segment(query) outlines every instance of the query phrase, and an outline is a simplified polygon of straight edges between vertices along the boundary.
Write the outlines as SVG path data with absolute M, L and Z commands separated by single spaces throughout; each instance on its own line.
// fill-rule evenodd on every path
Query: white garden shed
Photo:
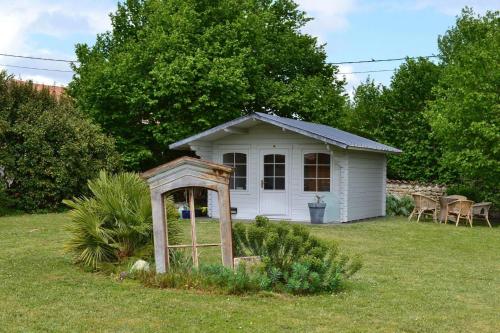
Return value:
M 308 203 L 315 201 L 315 195 L 321 195 L 326 203 L 325 222 L 345 222 L 385 215 L 386 181 L 386 153 L 400 153 L 401 150 L 328 126 L 261 113 L 253 113 L 223 124 L 170 145 L 170 149 L 191 150 L 202 159 L 231 166 L 233 171 L 230 183 L 230 198 L 234 219 L 253 219 L 257 215 L 264 215 L 274 219 L 298 221 L 310 221 Z M 208 214 L 212 217 L 218 217 L 217 193 L 208 191 Z

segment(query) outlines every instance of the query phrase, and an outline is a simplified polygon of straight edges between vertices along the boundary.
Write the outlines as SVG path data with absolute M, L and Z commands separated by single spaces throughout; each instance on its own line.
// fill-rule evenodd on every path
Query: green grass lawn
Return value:
M 240 296 L 207 294 L 197 291 L 147 289 L 134 281 L 117 282 L 113 277 L 85 272 L 73 265 L 69 256 L 63 253 L 62 246 L 67 236 L 63 226 L 69 222 L 66 214 L 44 215 L 26 215 L 0 218 L 0 331 L 13 332 L 60 331 L 127 332 L 166 331 L 223 332 L 239 331 L 246 332 L 459 332 L 500 332 L 500 227 L 491 229 L 478 225 L 472 228 L 426 223 L 408 223 L 402 219 L 382 219 L 377 221 L 335 226 L 311 226 L 313 233 L 321 237 L 338 240 L 346 252 L 362 254 L 364 266 L 346 291 L 340 294 L 301 297 L 269 294 Z M 217 224 L 213 222 L 200 223 L 198 232 L 209 240 L 217 237 Z

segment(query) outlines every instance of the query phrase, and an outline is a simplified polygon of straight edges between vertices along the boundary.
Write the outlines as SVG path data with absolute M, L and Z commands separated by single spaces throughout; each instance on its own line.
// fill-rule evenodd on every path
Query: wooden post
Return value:
M 198 269 L 198 254 L 197 247 L 196 232 L 195 213 L 194 192 L 194 188 L 190 186 L 189 191 L 189 198 L 190 214 L 191 228 L 192 250 L 192 254 L 193 266 Z
M 222 257 L 222 262 L 224 266 L 232 268 L 233 266 L 232 231 L 232 227 L 230 203 L 229 187 L 226 185 L 219 185 L 218 188 L 219 216 L 220 226 L 221 247 Z
M 169 263 L 167 243 L 166 233 L 167 235 L 165 216 L 165 210 L 163 197 L 162 193 L 154 191 L 151 193 L 152 209 L 153 229 L 154 241 L 155 257 L 156 269 L 157 273 L 165 273 L 168 267 Z

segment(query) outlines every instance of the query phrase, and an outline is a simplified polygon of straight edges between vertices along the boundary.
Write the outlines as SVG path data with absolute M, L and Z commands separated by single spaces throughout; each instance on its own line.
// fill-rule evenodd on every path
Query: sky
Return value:
M 304 32 L 316 36 L 320 43 L 325 43 L 329 62 L 338 62 L 371 59 L 398 58 L 408 56 L 425 56 L 437 53 L 437 38 L 454 24 L 456 17 L 464 6 L 472 7 L 476 12 L 483 14 L 487 9 L 500 10 L 500 0 L 368 0 L 296 0 L 302 10 L 315 19 L 304 28 Z M 110 29 L 109 13 L 116 10 L 117 0 L 0 0 L 0 53 L 72 60 L 76 58 L 74 52 L 74 46 L 78 43 L 94 44 L 96 35 Z M 70 69 L 68 63 L 24 59 L 0 56 L 0 67 L 19 78 L 52 85 L 65 85 L 72 79 L 72 73 L 19 68 L 14 66 L 31 67 L 66 71 Z M 346 74 L 341 74 L 347 81 L 347 89 L 350 94 L 353 88 L 369 76 L 377 82 L 385 85 L 389 85 L 393 70 L 400 62 L 339 65 L 339 73 L 346 73 L 379 70 L 390 70 L 386 72 Z

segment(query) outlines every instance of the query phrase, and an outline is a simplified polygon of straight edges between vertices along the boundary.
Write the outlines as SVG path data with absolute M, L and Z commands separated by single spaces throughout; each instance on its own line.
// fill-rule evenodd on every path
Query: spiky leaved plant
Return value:
M 136 173 L 122 173 L 111 175 L 103 171 L 97 179 L 87 182 L 92 196 L 63 201 L 65 204 L 72 208 L 70 215 L 72 222 L 68 227 L 71 237 L 65 245 L 66 250 L 74 254 L 76 261 L 95 269 L 102 262 L 112 262 L 122 258 L 132 256 L 137 252 L 146 247 L 151 247 L 152 239 L 152 218 L 150 194 L 146 183 Z M 167 199 L 166 203 L 169 220 L 169 241 L 174 244 L 180 236 L 180 225 L 177 221 L 178 215 L 171 199 Z

